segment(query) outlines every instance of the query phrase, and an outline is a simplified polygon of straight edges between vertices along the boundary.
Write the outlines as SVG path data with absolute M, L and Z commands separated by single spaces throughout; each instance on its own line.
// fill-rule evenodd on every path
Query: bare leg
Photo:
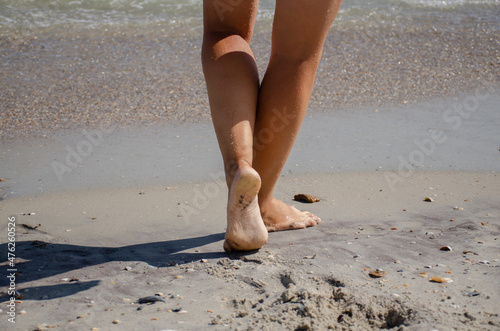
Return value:
M 258 70 L 249 45 L 253 30 L 258 1 L 247 0 L 236 2 L 232 0 L 218 1 L 204 1 L 204 35 L 202 53 L 202 61 L 207 87 L 214 126 L 223 158 L 229 191 L 227 211 L 227 228 L 224 246 L 225 250 L 247 250 L 258 249 L 266 243 L 268 235 L 261 216 L 256 196 L 262 183 L 258 174 L 251 166 L 253 158 L 253 135 L 259 87 Z
M 258 196 L 260 208 L 264 223 L 269 231 L 296 229 L 317 225 L 321 220 L 316 216 L 307 212 L 302 212 L 272 197 L 274 188 L 294 143 L 306 112 L 312 89 L 317 68 L 321 57 L 324 40 L 341 4 L 341 0 L 277 0 L 273 28 L 272 47 L 270 61 L 260 89 L 254 135 L 254 157 L 253 166 L 262 178 L 262 186 Z
M 213 121 L 224 162 L 226 176 L 229 192 L 227 214 L 228 224 L 224 246 L 226 250 L 250 250 L 262 247 L 267 240 L 267 230 L 280 230 L 301 228 L 319 223 L 319 218 L 307 212 L 301 212 L 274 198 L 272 194 L 278 178 L 294 143 L 307 108 L 325 37 L 342 0 L 278 0 L 273 28 L 273 42 L 270 63 L 260 89 L 256 64 L 249 46 L 254 24 L 258 0 L 218 0 L 214 2 L 206 0 L 204 4 L 204 36 L 202 58 Z

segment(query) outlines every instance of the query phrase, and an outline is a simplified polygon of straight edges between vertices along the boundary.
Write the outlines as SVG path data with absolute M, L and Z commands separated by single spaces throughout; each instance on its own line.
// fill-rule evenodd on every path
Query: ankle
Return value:
M 277 200 L 271 195 L 272 196 L 267 195 L 267 196 L 262 195 L 262 197 L 259 193 L 258 199 L 259 207 L 261 211 L 262 214 L 266 214 L 267 211 L 274 205 L 274 201 Z
M 241 158 L 241 159 L 230 161 L 225 167 L 225 175 L 228 188 L 230 188 L 234 178 L 237 172 L 243 168 L 247 167 L 251 167 L 251 164 L 247 161 L 246 160 Z

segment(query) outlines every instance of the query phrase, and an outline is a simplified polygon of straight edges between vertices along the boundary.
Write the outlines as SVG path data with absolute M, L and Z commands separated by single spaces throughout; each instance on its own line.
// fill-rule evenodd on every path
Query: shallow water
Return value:
M 187 28 L 199 27 L 202 23 L 202 1 L 197 0 L 39 0 L 1 0 L 0 5 L 0 25 L 2 29 L 22 31 L 42 28 L 69 29 L 100 29 L 112 26 L 141 25 L 153 25 L 167 27 L 183 26 Z M 467 20 L 479 20 L 485 22 L 500 22 L 498 12 L 499 0 L 354 0 L 343 2 L 336 24 L 350 28 L 361 25 L 386 24 L 413 24 L 417 22 L 423 23 L 440 21 L 445 22 Z M 258 22 L 271 22 L 274 10 L 274 0 L 262 0 L 259 5 Z

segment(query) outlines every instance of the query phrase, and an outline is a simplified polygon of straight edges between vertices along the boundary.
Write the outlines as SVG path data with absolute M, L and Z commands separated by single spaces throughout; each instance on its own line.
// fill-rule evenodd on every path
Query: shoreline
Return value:
M 5 60 L 0 78 L 0 83 L 7 87 L 0 92 L 0 122 L 2 126 L 0 141 L 47 136 L 58 130 L 74 131 L 81 128 L 94 129 L 113 126 L 160 125 L 208 122 L 210 117 L 200 59 L 201 31 L 184 31 L 171 38 L 160 28 L 150 27 L 143 29 L 137 28 L 128 29 L 110 28 L 105 31 L 56 32 L 52 33 L 33 32 L 27 36 L 8 35 L 1 38 L 0 56 Z M 434 29 L 424 24 L 394 27 L 377 26 L 373 26 L 345 29 L 333 27 L 326 41 L 309 108 L 311 113 L 331 112 L 369 107 L 375 109 L 389 105 L 415 104 L 440 97 L 455 98 L 488 85 L 498 89 L 500 78 L 497 72 L 498 46 L 491 37 L 494 30 L 490 23 L 468 22 L 453 29 L 449 26 L 440 25 Z M 256 32 L 252 42 L 261 78 L 269 56 L 270 37 L 267 25 Z
M 407 173 L 421 170 L 436 171 L 500 172 L 500 155 L 496 138 L 496 124 L 500 119 L 496 106 L 500 101 L 500 94 L 495 90 L 482 89 L 458 99 L 441 98 L 421 103 L 394 107 L 379 107 L 374 110 L 370 108 L 332 113 L 313 113 L 307 114 L 295 145 L 281 176 L 312 173 L 387 171 L 393 172 L 388 181 L 392 186 L 396 186 L 407 177 Z M 91 128 L 59 133 L 44 139 L 25 139 L 20 142 L 1 142 L 0 162 L 2 166 L 0 188 L 0 197 L 5 198 L 62 191 L 112 187 L 120 188 L 156 185 L 162 183 L 167 186 L 180 183 L 223 180 L 222 163 L 212 123 L 193 124 L 132 127 L 121 129 L 112 128 L 97 130 Z

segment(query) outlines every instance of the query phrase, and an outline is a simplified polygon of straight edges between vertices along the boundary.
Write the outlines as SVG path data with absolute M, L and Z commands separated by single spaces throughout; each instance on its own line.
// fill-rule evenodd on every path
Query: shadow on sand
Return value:
M 156 267 L 167 267 L 179 264 L 188 263 L 196 260 L 227 257 L 227 253 L 221 252 L 201 253 L 181 253 L 183 251 L 213 243 L 224 239 L 224 233 L 217 233 L 204 236 L 166 241 L 140 244 L 118 247 L 95 247 L 56 243 L 50 243 L 39 241 L 22 241 L 16 243 L 16 258 L 21 259 L 22 263 L 18 263 L 13 267 L 17 270 L 15 282 L 16 288 L 31 289 L 44 292 L 59 293 L 63 296 L 68 296 L 91 288 L 100 284 L 100 280 L 66 282 L 57 284 L 29 288 L 20 286 L 22 284 L 69 272 L 90 266 L 116 261 L 141 261 Z M 8 273 L 0 279 L 0 286 L 8 289 L 10 281 L 7 277 L 10 273 L 8 264 L 4 261 L 3 269 Z M 7 252 L 7 243 L 0 245 L 0 251 Z M 9 298 L 5 295 L 2 299 Z

